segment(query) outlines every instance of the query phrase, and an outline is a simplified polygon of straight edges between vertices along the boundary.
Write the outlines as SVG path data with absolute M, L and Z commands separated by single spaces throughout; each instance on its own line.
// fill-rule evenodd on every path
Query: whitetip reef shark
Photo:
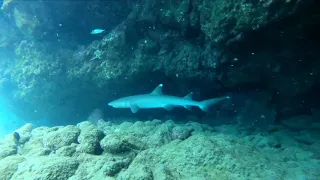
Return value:
M 192 100 L 192 92 L 187 95 L 183 97 L 179 97 L 167 95 L 162 94 L 162 90 L 163 84 L 159 84 L 151 93 L 147 94 L 143 94 L 124 97 L 113 101 L 109 103 L 108 104 L 108 105 L 113 107 L 114 108 L 130 108 L 132 112 L 132 113 L 136 113 L 140 109 L 163 108 L 164 108 L 169 111 L 173 109 L 175 107 L 183 107 L 189 110 L 191 110 L 192 105 L 193 106 L 197 106 L 202 110 L 206 112 L 209 110 L 209 107 L 225 99 L 229 99 L 231 97 L 227 96 L 210 99 L 202 101 L 196 101 Z

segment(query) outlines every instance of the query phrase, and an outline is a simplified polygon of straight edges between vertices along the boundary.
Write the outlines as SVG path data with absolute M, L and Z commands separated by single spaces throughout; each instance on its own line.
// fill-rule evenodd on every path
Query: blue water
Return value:
M 26 123 L 24 120 L 20 119 L 12 112 L 10 110 L 6 105 L 3 99 L 4 98 L 0 96 L 0 138 L 1 138 L 6 135 L 12 133 L 12 132 Z

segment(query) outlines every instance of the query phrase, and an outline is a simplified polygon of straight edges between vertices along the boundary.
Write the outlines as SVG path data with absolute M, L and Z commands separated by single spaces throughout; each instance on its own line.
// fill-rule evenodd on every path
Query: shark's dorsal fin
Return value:
M 155 95 L 163 95 L 162 90 L 163 84 L 159 84 L 150 94 Z
M 186 99 L 192 100 L 192 98 L 193 92 L 191 92 L 184 97 Z

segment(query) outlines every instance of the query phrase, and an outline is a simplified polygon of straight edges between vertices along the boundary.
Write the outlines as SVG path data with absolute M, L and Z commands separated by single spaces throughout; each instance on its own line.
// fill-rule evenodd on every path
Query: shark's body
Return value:
M 165 95 L 162 93 L 162 89 L 163 85 L 159 84 L 151 93 L 147 94 L 144 94 L 124 97 L 108 103 L 108 105 L 113 107 L 116 108 L 130 108 L 133 113 L 135 113 L 140 109 L 163 108 L 170 110 L 175 107 L 182 106 L 180 107 L 184 107 L 190 111 L 192 106 L 196 106 L 203 110 L 203 111 L 207 111 L 210 106 L 219 102 L 225 99 L 226 99 L 230 98 L 228 96 L 217 98 L 201 101 L 200 102 L 192 100 L 192 93 L 190 93 L 184 97 L 180 97 Z

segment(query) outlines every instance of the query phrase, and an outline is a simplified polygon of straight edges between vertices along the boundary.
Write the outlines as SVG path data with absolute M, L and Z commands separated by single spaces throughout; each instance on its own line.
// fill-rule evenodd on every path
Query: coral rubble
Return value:
M 314 139 L 312 145 L 302 144 L 291 137 L 290 133 L 283 129 L 263 134 L 241 135 L 241 131 L 234 126 L 211 127 L 203 124 L 192 122 L 178 124 L 170 121 L 163 122 L 159 120 L 130 122 L 125 122 L 117 124 L 100 120 L 97 126 L 87 121 L 80 123 L 76 126 L 43 127 L 33 128 L 31 124 L 27 124 L 16 131 L 20 134 L 21 138 L 18 142 L 13 141 L 12 134 L 1 140 L 0 149 L 0 179 L 60 179 L 179 179 L 298 179 L 320 179 L 320 161 L 313 158 L 320 155 L 319 148 L 319 139 Z M 236 130 L 235 134 L 228 133 L 228 129 L 232 131 Z

